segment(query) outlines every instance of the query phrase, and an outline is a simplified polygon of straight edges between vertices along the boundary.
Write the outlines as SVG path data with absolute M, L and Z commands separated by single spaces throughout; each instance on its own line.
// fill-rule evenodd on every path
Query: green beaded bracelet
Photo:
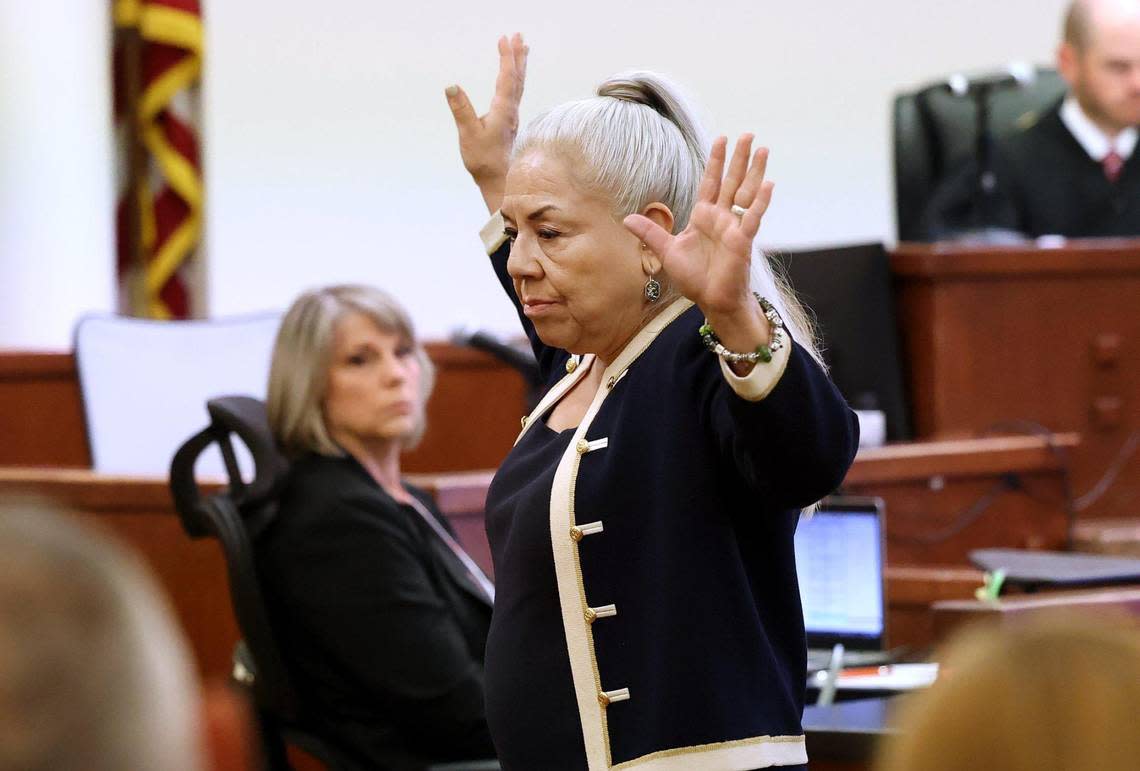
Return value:
M 766 363 L 771 361 L 774 353 L 784 347 L 784 325 L 781 317 L 770 301 L 754 292 L 754 295 L 771 327 L 771 336 L 768 344 L 760 344 L 754 351 L 746 353 L 734 352 L 725 348 L 717 336 L 707 318 L 698 331 L 706 347 L 729 363 L 745 362 L 754 363 L 759 361 Z

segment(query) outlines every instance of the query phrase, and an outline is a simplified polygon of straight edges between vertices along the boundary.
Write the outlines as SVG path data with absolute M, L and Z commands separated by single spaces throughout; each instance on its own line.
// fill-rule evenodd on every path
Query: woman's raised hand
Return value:
M 510 154 L 519 124 L 519 107 L 524 87 L 528 49 L 519 33 L 515 33 L 511 38 L 504 36 L 498 40 L 499 68 L 489 112 L 478 117 L 465 91 L 457 85 L 449 86 L 445 92 L 457 127 L 461 157 L 465 166 L 478 186 L 490 211 L 495 212 L 501 204 Z
M 753 243 L 771 198 L 773 183 L 764 179 L 769 150 L 761 147 L 751 154 L 752 135 L 744 134 L 738 141 L 725 174 L 726 138 L 721 136 L 714 143 L 688 226 L 675 236 L 645 216 L 634 214 L 624 218 L 625 226 L 658 255 L 670 280 L 679 291 L 698 305 L 713 325 L 724 344 L 731 349 L 747 351 L 767 340 L 768 325 L 750 291 L 750 271 Z

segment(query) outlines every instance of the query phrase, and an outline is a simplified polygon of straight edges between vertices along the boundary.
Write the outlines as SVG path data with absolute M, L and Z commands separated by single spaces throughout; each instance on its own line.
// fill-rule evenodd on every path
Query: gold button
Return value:
M 584 534 L 582 530 L 576 526 L 572 526 L 569 531 L 571 539 L 576 542 L 580 541 L 583 538 Z
M 606 385 L 607 389 L 612 389 L 616 383 L 616 376 L 611 376 L 607 381 Z
M 581 454 L 586 454 L 589 450 L 589 445 L 588 441 L 584 439 L 580 439 L 576 445 L 577 452 Z
M 528 417 L 524 415 L 521 419 L 521 428 L 525 429 L 528 421 Z
M 573 373 L 576 369 L 578 365 L 577 361 L 573 356 L 566 361 L 565 369 L 567 373 Z
M 599 692 L 598 697 L 598 701 L 601 706 L 606 707 L 610 705 L 610 697 L 604 692 Z
M 584 613 L 584 616 L 587 623 L 593 624 L 597 617 L 597 613 L 591 608 L 587 608 Z

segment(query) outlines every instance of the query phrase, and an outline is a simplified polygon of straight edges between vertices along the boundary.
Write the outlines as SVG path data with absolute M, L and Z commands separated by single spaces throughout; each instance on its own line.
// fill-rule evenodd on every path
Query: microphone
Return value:
M 955 73 L 948 78 L 945 85 L 946 90 L 956 96 L 961 97 L 997 90 L 1025 88 L 1033 84 L 1036 80 L 1037 72 L 1034 66 L 1026 62 L 1012 62 L 1001 72 L 991 75 L 971 77 L 963 73 Z
M 453 332 L 451 338 L 454 344 L 463 345 L 487 352 L 520 372 L 532 388 L 542 384 L 537 362 L 530 350 L 525 351 L 503 342 L 491 333 L 465 327 L 460 327 Z

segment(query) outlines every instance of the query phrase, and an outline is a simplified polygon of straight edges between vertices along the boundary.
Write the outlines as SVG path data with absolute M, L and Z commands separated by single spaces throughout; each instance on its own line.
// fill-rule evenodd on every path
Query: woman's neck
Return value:
M 594 354 L 603 366 L 599 368 L 598 375 L 600 380 L 601 371 L 610 366 L 625 349 L 633 338 L 639 333 L 674 300 L 678 297 L 674 295 L 663 299 L 659 302 L 651 305 L 646 305 L 636 326 L 614 349 Z
M 392 440 L 365 440 L 355 436 L 344 435 L 334 438 L 340 446 L 357 461 L 390 496 L 402 503 L 407 503 L 410 499 L 409 495 L 402 485 L 400 477 L 400 456 L 402 448 L 399 442 Z

